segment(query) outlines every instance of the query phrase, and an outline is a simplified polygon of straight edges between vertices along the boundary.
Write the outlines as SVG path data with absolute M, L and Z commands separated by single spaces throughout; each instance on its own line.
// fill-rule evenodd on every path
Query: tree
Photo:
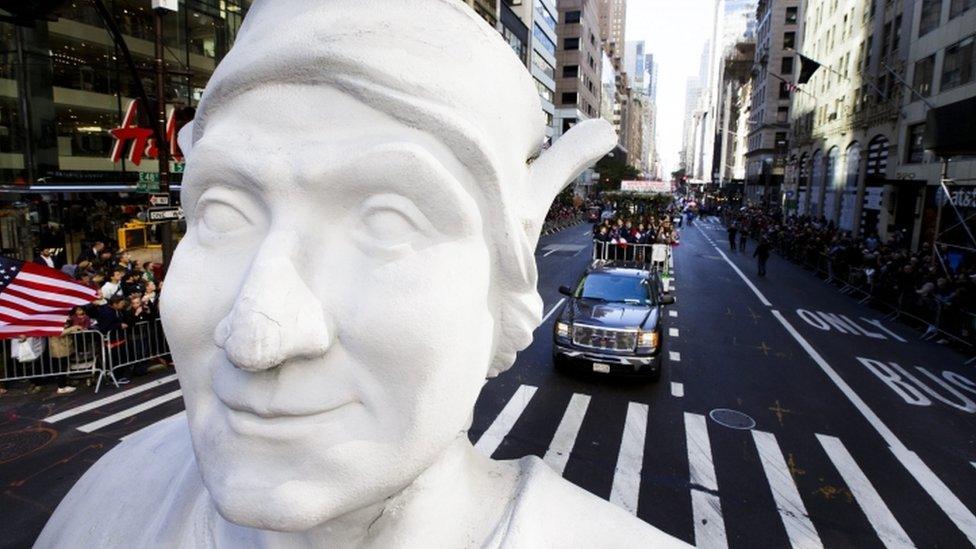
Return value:
M 636 168 L 607 155 L 597 163 L 595 169 L 600 175 L 601 190 L 607 191 L 620 190 L 620 181 L 637 179 L 640 175 L 640 171 Z

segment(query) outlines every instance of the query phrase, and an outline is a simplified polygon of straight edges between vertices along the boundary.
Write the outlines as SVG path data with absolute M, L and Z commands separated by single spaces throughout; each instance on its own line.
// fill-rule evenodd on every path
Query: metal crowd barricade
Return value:
M 60 376 L 73 376 L 90 377 L 100 373 L 106 362 L 104 335 L 95 330 L 85 330 L 61 336 L 30 338 L 23 342 L 16 338 L 5 341 L 0 356 L 0 381 L 8 381 L 36 379 Z M 39 350 L 39 354 L 32 351 L 13 353 L 23 345 Z M 56 338 L 60 341 L 54 345 L 61 347 L 60 351 L 52 352 L 51 340 Z M 52 354 L 65 355 L 56 357 Z
M 593 240 L 592 262 L 612 262 L 626 264 L 635 264 L 652 271 L 667 275 L 669 271 L 671 250 L 669 245 L 663 244 L 640 244 L 604 242 L 597 240 Z
M 151 321 L 144 321 L 131 326 L 125 330 L 113 333 L 107 339 L 105 352 L 108 359 L 105 370 L 101 372 L 96 387 L 96 393 L 103 378 L 107 377 L 118 387 L 115 371 L 121 368 L 128 367 L 171 354 L 170 350 L 162 329 L 161 320 L 157 318 Z

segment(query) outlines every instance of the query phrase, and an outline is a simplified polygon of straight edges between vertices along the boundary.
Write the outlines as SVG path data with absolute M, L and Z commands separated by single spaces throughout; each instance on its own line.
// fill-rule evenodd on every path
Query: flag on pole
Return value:
M 61 335 L 71 307 L 88 304 L 97 298 L 97 291 L 74 280 L 58 270 L 38 264 L 0 256 L 0 339 L 22 336 L 39 337 Z
M 799 84 L 806 84 L 812 77 L 815 72 L 819 69 L 821 65 L 820 63 L 801 54 L 797 54 L 800 61 L 800 70 L 797 82 Z

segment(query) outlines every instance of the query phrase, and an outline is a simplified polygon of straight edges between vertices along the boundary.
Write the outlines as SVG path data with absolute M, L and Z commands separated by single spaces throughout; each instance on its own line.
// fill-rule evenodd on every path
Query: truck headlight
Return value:
M 557 337 L 561 338 L 570 339 L 570 329 L 571 325 L 568 323 L 560 321 L 556 321 L 556 333 Z
M 656 331 L 641 331 L 638 336 L 638 347 L 647 348 L 656 348 L 659 344 L 659 332 L 655 330 Z

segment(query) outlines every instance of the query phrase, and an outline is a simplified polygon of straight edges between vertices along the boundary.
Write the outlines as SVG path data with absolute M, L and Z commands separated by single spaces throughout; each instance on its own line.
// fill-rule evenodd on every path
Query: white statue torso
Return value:
M 167 420 L 126 440 L 103 457 L 82 477 L 61 503 L 36 542 L 37 548 L 94 547 L 264 547 L 269 545 L 262 531 L 232 525 L 219 516 L 211 502 L 197 469 L 185 419 L 180 417 Z M 530 456 L 509 464 L 518 470 L 519 479 L 509 505 L 487 540 L 473 545 L 487 548 L 556 547 L 657 547 L 685 546 L 675 539 L 587 492 L 580 490 L 555 474 L 538 457 Z M 428 547 L 424 539 L 409 541 L 406 546 Z

